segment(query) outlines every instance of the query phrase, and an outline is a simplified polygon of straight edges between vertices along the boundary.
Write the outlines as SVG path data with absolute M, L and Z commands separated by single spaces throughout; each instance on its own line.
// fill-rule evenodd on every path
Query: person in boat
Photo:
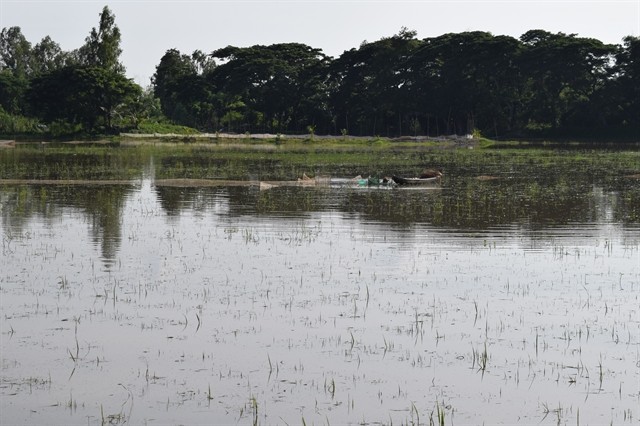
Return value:
M 432 178 L 440 178 L 443 176 L 443 172 L 441 170 L 433 169 L 425 169 L 419 176 L 419 178 L 423 179 Z

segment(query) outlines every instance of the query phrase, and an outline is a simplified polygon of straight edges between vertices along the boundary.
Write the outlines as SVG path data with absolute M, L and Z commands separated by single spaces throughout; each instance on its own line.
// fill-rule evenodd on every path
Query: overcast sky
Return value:
M 404 1 L 312 0 L 234 0 L 230 1 L 214 0 L 159 1 L 141 0 L 98 1 L 90 0 L 0 0 L 0 28 L 19 26 L 27 39 L 34 45 L 48 35 L 65 50 L 72 50 L 81 46 L 93 27 L 98 27 L 100 10 L 107 4 L 112 11 L 122 34 L 122 60 L 127 70 L 127 75 L 143 86 L 149 85 L 149 80 L 164 53 L 172 47 L 190 55 L 196 48 L 206 53 L 228 45 L 246 46 L 287 42 L 301 42 L 320 49 L 329 56 L 338 57 L 343 51 L 359 46 L 364 40 L 371 41 L 397 34 L 402 27 L 417 31 L 418 38 L 435 37 L 446 33 L 478 30 L 516 37 L 531 29 L 541 29 L 553 32 L 575 33 L 582 37 L 592 37 L 607 43 L 620 43 L 626 35 L 640 36 L 640 0 L 561 1 L 547 0 L 528 1 L 518 0 L 452 0 L 444 1 L 422 0 Z

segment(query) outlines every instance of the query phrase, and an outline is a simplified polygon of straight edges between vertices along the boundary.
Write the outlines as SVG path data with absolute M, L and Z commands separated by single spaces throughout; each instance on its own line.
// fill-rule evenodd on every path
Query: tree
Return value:
M 26 112 L 24 97 L 29 84 L 28 78 L 31 73 L 32 65 L 31 43 L 28 42 L 22 33 L 20 27 L 13 27 L 9 28 L 3 28 L 0 34 L 0 107 L 10 114 L 22 114 Z
M 195 51 L 192 56 L 181 54 L 177 49 L 170 49 L 163 56 L 152 79 L 152 83 L 155 95 L 160 101 L 163 113 L 170 119 L 178 123 L 209 130 L 215 125 L 215 100 L 210 83 L 206 80 L 205 76 L 211 73 L 215 67 L 215 62 L 208 56 L 199 51 Z
M 149 87 L 142 90 L 139 96 L 132 97 L 131 101 L 125 104 L 120 113 L 120 123 L 129 123 L 132 127 L 136 128 L 145 120 L 150 120 L 156 122 L 161 121 L 164 117 L 162 114 L 160 103 L 158 99 L 154 96 L 152 88 Z
M 116 124 L 128 123 L 137 124 L 144 113 L 141 108 L 149 104 L 141 95 L 141 88 L 123 75 L 125 70 L 119 60 L 121 35 L 109 8 L 105 6 L 102 11 L 98 28 L 93 28 L 82 47 L 75 52 L 64 52 L 48 35 L 32 48 L 21 32 L 20 27 L 4 28 L 0 34 L 0 107 L 12 114 L 21 114 L 28 112 L 50 123 L 57 122 L 69 124 L 74 128 L 81 127 L 84 132 L 106 131 L 110 132 L 116 130 Z
M 120 47 L 121 35 L 119 28 L 115 25 L 115 16 L 106 5 L 100 14 L 100 20 L 98 29 L 92 28 L 89 36 L 85 40 L 85 44 L 78 50 L 78 56 L 81 64 L 92 67 L 99 67 L 122 74 L 124 74 L 125 70 L 124 66 L 119 62 L 119 58 L 122 51 Z
M 46 36 L 37 44 L 36 44 L 32 50 L 32 66 L 34 74 L 39 74 L 60 68 L 65 65 L 66 57 L 59 45 L 48 36 Z
M 403 28 L 398 34 L 375 42 L 363 42 L 359 48 L 346 51 L 331 64 L 331 105 L 335 116 L 337 128 L 343 129 L 352 134 L 373 134 L 400 135 L 404 126 L 409 131 L 415 111 L 415 99 L 408 96 L 414 82 L 409 79 L 409 60 L 421 43 L 415 39 L 416 32 Z
M 615 78 L 610 81 L 608 85 L 606 94 L 611 103 L 611 109 L 609 118 L 616 124 L 626 125 L 630 125 L 636 128 L 640 127 L 640 37 L 627 36 L 623 41 L 623 45 L 618 51 L 616 55 L 616 64 L 613 70 Z
M 211 73 L 209 80 L 215 88 L 229 100 L 228 105 L 245 105 L 245 123 L 253 130 L 265 130 L 275 132 L 283 132 L 293 129 L 300 131 L 318 120 L 326 119 L 321 115 L 327 102 L 322 99 L 323 72 L 326 68 L 327 58 L 321 51 L 299 43 L 286 43 L 267 46 L 259 45 L 243 48 L 230 46 L 213 52 L 212 56 L 224 62 Z M 225 116 L 230 111 L 222 111 Z
M 154 89 L 154 94 L 160 101 L 163 113 L 170 118 L 174 118 L 174 114 L 178 103 L 177 95 L 180 90 L 180 85 L 183 78 L 197 75 L 196 68 L 190 57 L 182 54 L 176 49 L 168 49 L 161 59 L 152 78 L 152 85 Z
M 22 114 L 26 111 L 25 98 L 29 83 L 27 79 L 23 77 L 19 77 L 7 70 L 2 70 L 0 73 L 0 107 L 10 114 Z
M 523 51 L 519 67 L 526 76 L 526 85 L 523 97 L 524 107 L 530 119 L 530 124 L 542 128 L 557 128 L 567 124 L 584 125 L 592 122 L 592 116 L 582 120 L 577 113 L 585 110 L 593 95 L 603 87 L 610 73 L 609 69 L 615 50 L 614 46 L 606 45 L 597 40 L 589 38 L 580 38 L 573 34 L 558 33 L 554 34 L 541 30 L 531 30 L 522 35 Z
M 125 105 L 135 101 L 141 94 L 141 88 L 136 84 L 119 73 L 114 71 L 99 67 L 69 66 L 42 75 L 34 79 L 29 93 L 31 102 L 36 113 L 40 118 L 48 122 L 63 121 L 73 124 L 79 124 L 86 132 L 94 132 L 101 129 L 108 131 L 114 131 L 113 122 Z
M 13 27 L 9 28 L 3 28 L 0 34 L 0 71 L 4 70 L 8 70 L 13 73 L 16 77 L 27 77 L 31 72 L 31 43 L 27 41 L 21 31 L 21 27 Z
M 435 133 L 459 134 L 472 132 L 477 129 L 495 134 L 510 129 L 514 126 L 514 116 L 517 108 L 520 79 L 516 61 L 519 54 L 519 42 L 511 37 L 501 36 L 496 37 L 489 33 L 477 31 L 442 35 L 438 37 L 425 39 L 413 56 L 410 63 L 412 81 L 414 86 L 411 97 L 418 100 L 418 109 L 427 119 L 426 128 L 428 132 L 435 129 Z
M 197 74 L 205 76 L 211 73 L 216 68 L 216 63 L 212 56 L 204 53 L 200 50 L 197 50 L 192 53 L 191 58 L 192 63 L 195 67 L 195 69 Z

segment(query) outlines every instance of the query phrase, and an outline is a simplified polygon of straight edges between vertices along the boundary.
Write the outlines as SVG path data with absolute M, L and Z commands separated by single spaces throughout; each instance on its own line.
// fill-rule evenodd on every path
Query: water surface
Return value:
M 159 185 L 152 165 L 126 184 L 0 185 L 2 247 L 0 282 L 2 369 L 0 389 L 2 424 L 419 424 L 444 416 L 447 424 L 635 424 L 640 416 L 640 229 L 636 179 L 595 177 L 578 171 L 541 177 L 536 182 L 508 169 L 494 179 L 479 178 L 477 170 L 450 172 L 441 185 L 422 189 L 367 188 L 355 185 L 275 187 L 261 192 L 258 185 L 204 187 Z

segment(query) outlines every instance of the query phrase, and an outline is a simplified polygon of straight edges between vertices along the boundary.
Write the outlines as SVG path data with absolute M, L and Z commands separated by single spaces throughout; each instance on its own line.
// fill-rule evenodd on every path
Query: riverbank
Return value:
M 451 135 L 434 137 L 430 136 L 409 136 L 391 137 L 369 136 L 355 136 L 347 135 L 343 136 L 329 135 L 303 134 L 294 134 L 290 135 L 282 134 L 260 133 L 246 133 L 242 134 L 232 133 L 205 133 L 189 134 L 167 133 L 149 133 L 145 134 L 133 133 L 121 133 L 120 137 L 127 139 L 156 139 L 165 140 L 182 139 L 205 140 L 223 140 L 227 139 L 242 140 L 252 139 L 265 140 L 340 140 L 345 141 L 349 140 L 358 141 L 381 140 L 396 141 L 412 141 L 416 142 L 437 141 L 445 141 L 466 142 L 478 140 L 471 135 L 460 136 L 458 135 Z
M 298 135 L 262 134 L 205 133 L 191 134 L 167 133 L 149 133 L 145 134 L 123 133 L 117 136 L 58 140 L 17 138 L 8 142 L 4 147 L 11 148 L 18 146 L 90 146 L 123 147 L 154 146 L 171 147 L 172 145 L 206 149 L 222 149 L 258 151 L 315 150 L 337 150 L 344 151 L 377 148 L 412 149 L 463 149 L 482 148 L 491 146 L 494 142 L 488 139 L 456 136 L 457 135 L 435 137 L 419 136 L 406 136 L 393 138 L 383 137 L 343 136 L 303 134 Z

